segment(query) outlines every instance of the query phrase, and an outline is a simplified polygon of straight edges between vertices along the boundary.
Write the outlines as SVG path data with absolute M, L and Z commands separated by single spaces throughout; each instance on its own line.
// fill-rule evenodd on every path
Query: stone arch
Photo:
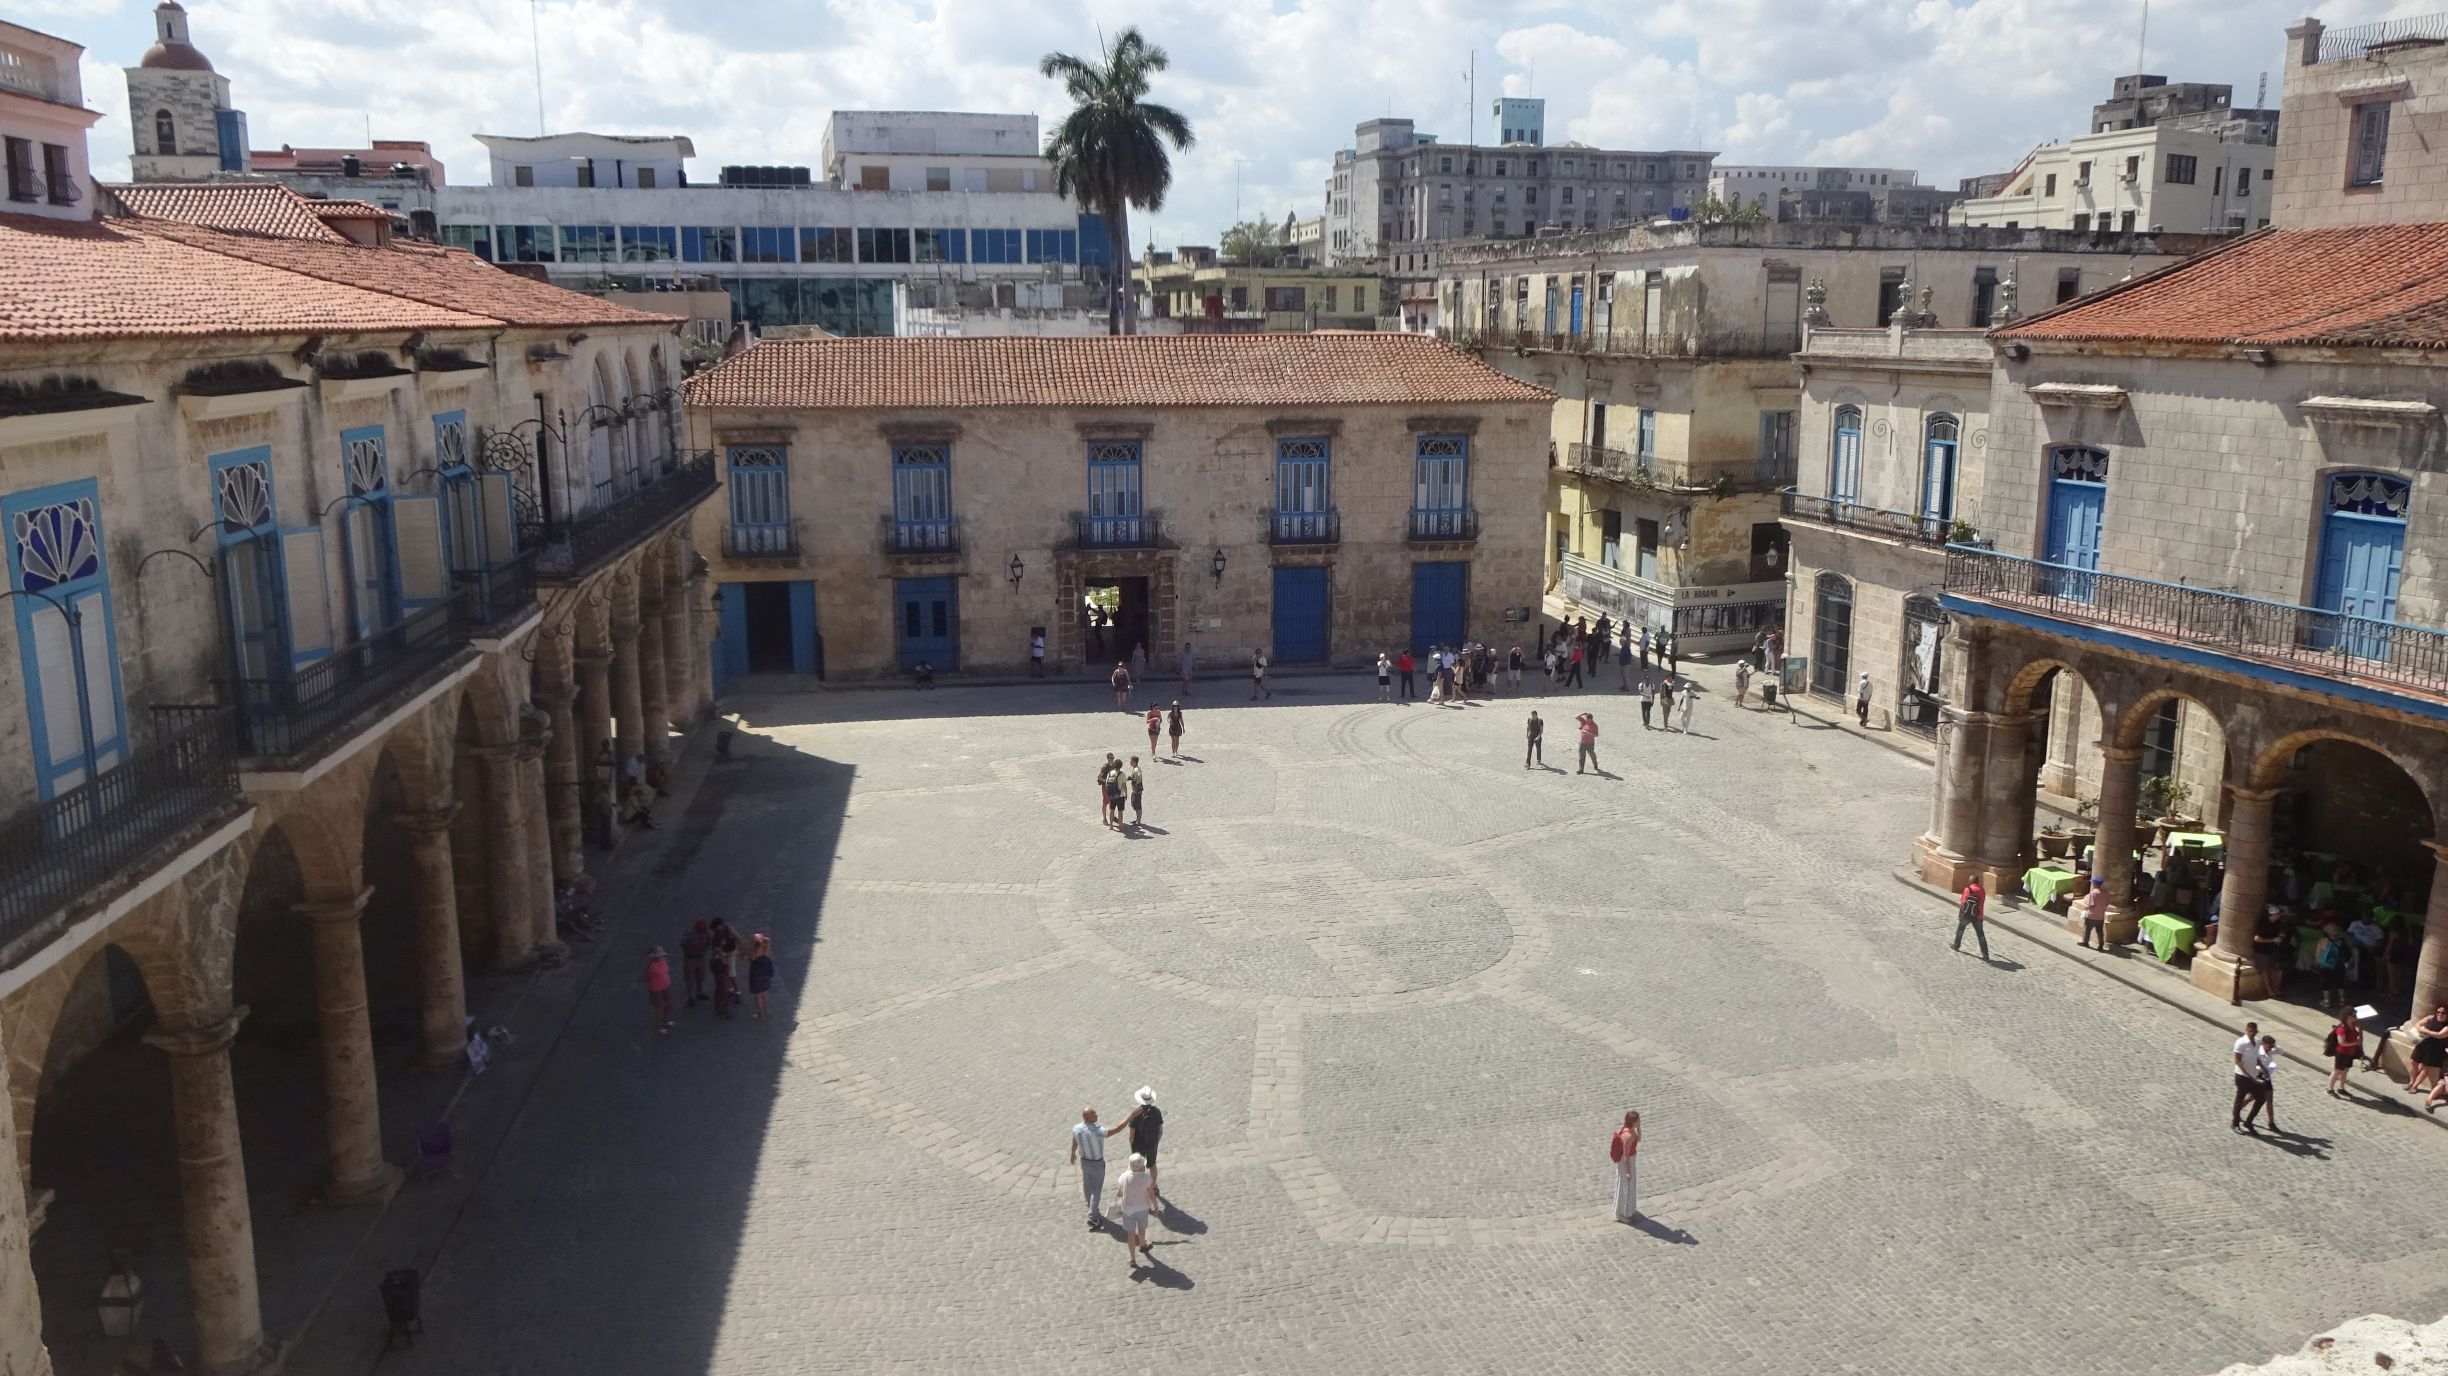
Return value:
M 2027 661 L 2009 677 L 1999 696 L 1998 711 L 2011 715 L 2023 715 L 2033 710 L 2035 696 L 2042 683 L 2052 674 L 2063 670 L 2081 685 L 2094 701 L 2105 704 L 2111 700 L 2090 672 L 2072 659 L 2043 655 Z
M 451 797 L 452 727 L 458 719 L 461 701 L 473 691 L 465 684 L 441 694 L 434 703 L 387 734 L 380 747 L 380 758 L 388 761 L 398 780 L 401 806 L 411 810 L 426 810 L 447 805 Z M 366 802 L 371 806 L 371 788 Z
M 2324 740 L 2358 746 L 2389 761 L 2417 787 L 2430 811 L 2435 831 L 2441 815 L 2443 799 L 2438 764 L 2426 759 L 2409 759 L 2406 755 L 2366 735 L 2341 726 L 2325 724 L 2294 730 L 2273 740 L 2253 754 L 2240 776 L 2251 788 L 2279 787 L 2284 781 L 2284 769 L 2297 752 Z
M 2205 692 L 2167 684 L 2142 689 L 2128 700 L 2119 704 L 2113 727 L 2105 733 L 2111 743 L 2127 747 L 2142 745 L 2151 719 L 2169 700 L 2190 703 L 2207 713 L 2225 735 L 2233 730 L 2239 715 L 2238 705 L 2231 696 L 2206 683 L 2194 686 L 2210 690 Z
M 130 966 L 157 1021 L 184 1022 L 192 1017 L 188 987 L 177 958 L 177 913 L 184 908 L 174 887 L 151 900 L 52 965 L 0 1006 L 0 1040 L 8 1054 L 6 1090 L 13 1101 L 17 1162 L 22 1178 L 31 1168 L 36 1117 L 56 1038 L 78 986 L 97 966 L 106 970 L 114 952 Z

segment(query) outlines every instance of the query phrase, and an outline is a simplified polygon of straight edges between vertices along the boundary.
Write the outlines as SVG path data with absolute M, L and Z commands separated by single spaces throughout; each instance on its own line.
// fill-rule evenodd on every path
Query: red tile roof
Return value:
M 2135 341 L 2243 345 L 2353 346 L 2448 349 L 2448 223 L 2262 231 L 2117 287 L 2008 325 L 1992 336 L 2002 341 Z
M 306 209 L 319 220 L 349 219 L 376 220 L 391 220 L 395 213 L 373 204 L 356 200 L 314 199 L 310 198 L 305 201 Z
M 344 237 L 326 226 L 308 208 L 311 203 L 281 183 L 227 183 L 174 183 L 114 185 L 106 188 L 131 216 L 149 219 L 165 219 L 247 233 L 336 242 Z
M 1066 338 L 841 338 L 768 340 L 691 379 L 687 395 L 694 406 L 743 408 L 917 409 L 999 407 L 1096 407 L 1418 405 L 1553 401 L 1553 393 L 1508 376 L 1430 337 L 1398 333 L 1318 332 L 1253 334 Z

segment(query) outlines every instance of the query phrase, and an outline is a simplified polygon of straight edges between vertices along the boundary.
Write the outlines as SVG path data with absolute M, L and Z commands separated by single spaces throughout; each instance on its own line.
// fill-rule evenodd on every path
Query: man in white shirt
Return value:
M 2248 1022 L 2242 1035 L 2233 1044 L 2231 1056 L 2235 1085 L 2235 1094 L 2231 1112 L 2231 1131 L 2246 1132 L 2241 1116 L 2247 1104 L 2257 1100 L 2260 1080 L 2260 1065 L 2259 1029 L 2256 1022 Z
M 1103 1224 L 1100 1199 L 1105 1169 L 1105 1140 L 1115 1130 L 1099 1127 L 1097 1111 L 1091 1107 L 1083 1110 L 1081 1122 L 1072 1127 L 1070 1157 L 1081 1169 L 1082 1188 L 1088 1209 L 1087 1227 L 1093 1231 Z
M 1872 696 L 1872 680 L 1868 673 L 1864 671 L 1859 677 L 1856 689 L 1856 710 L 1858 723 L 1865 728 L 1867 727 Z
M 1032 677 L 1042 677 L 1045 657 L 1045 641 L 1042 633 L 1033 633 L 1030 639 L 1030 671 Z
M 2256 1081 L 2254 1102 L 2245 1115 L 2244 1124 L 2248 1132 L 2253 1130 L 2255 1119 L 2266 1111 L 2272 1132 L 2279 1131 L 2275 1119 L 2274 1094 L 2274 1070 L 2277 1059 L 2275 1038 L 2264 1034 L 2260 1039 L 2254 1059 Z

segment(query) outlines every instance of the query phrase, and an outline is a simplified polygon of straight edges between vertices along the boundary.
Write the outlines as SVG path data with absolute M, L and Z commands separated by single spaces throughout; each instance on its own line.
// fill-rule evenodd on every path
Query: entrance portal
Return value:
M 1086 645 L 1085 662 L 1091 669 L 1110 663 L 1130 661 L 1133 649 L 1144 649 L 1150 662 L 1156 658 L 1156 648 L 1151 641 L 1150 602 L 1147 577 L 1093 578 L 1088 583 L 1080 612 Z
M 781 582 L 750 582 L 740 585 L 744 600 L 747 647 L 747 671 L 751 673 L 789 673 L 796 670 L 790 599 L 790 584 Z

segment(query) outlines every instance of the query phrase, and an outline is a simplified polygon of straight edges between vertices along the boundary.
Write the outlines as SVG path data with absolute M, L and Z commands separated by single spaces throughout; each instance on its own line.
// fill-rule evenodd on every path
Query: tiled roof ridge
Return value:
M 2165 264 L 2141 276 L 2121 281 L 2099 292 L 2054 304 L 2043 310 L 2019 318 L 1991 331 L 1991 339 L 2008 340 L 2029 327 L 2084 308 L 2093 307 L 2130 291 L 2142 288 L 2170 275 L 2204 264 L 2278 232 L 2273 227 L 2260 229 L 2198 254 Z

